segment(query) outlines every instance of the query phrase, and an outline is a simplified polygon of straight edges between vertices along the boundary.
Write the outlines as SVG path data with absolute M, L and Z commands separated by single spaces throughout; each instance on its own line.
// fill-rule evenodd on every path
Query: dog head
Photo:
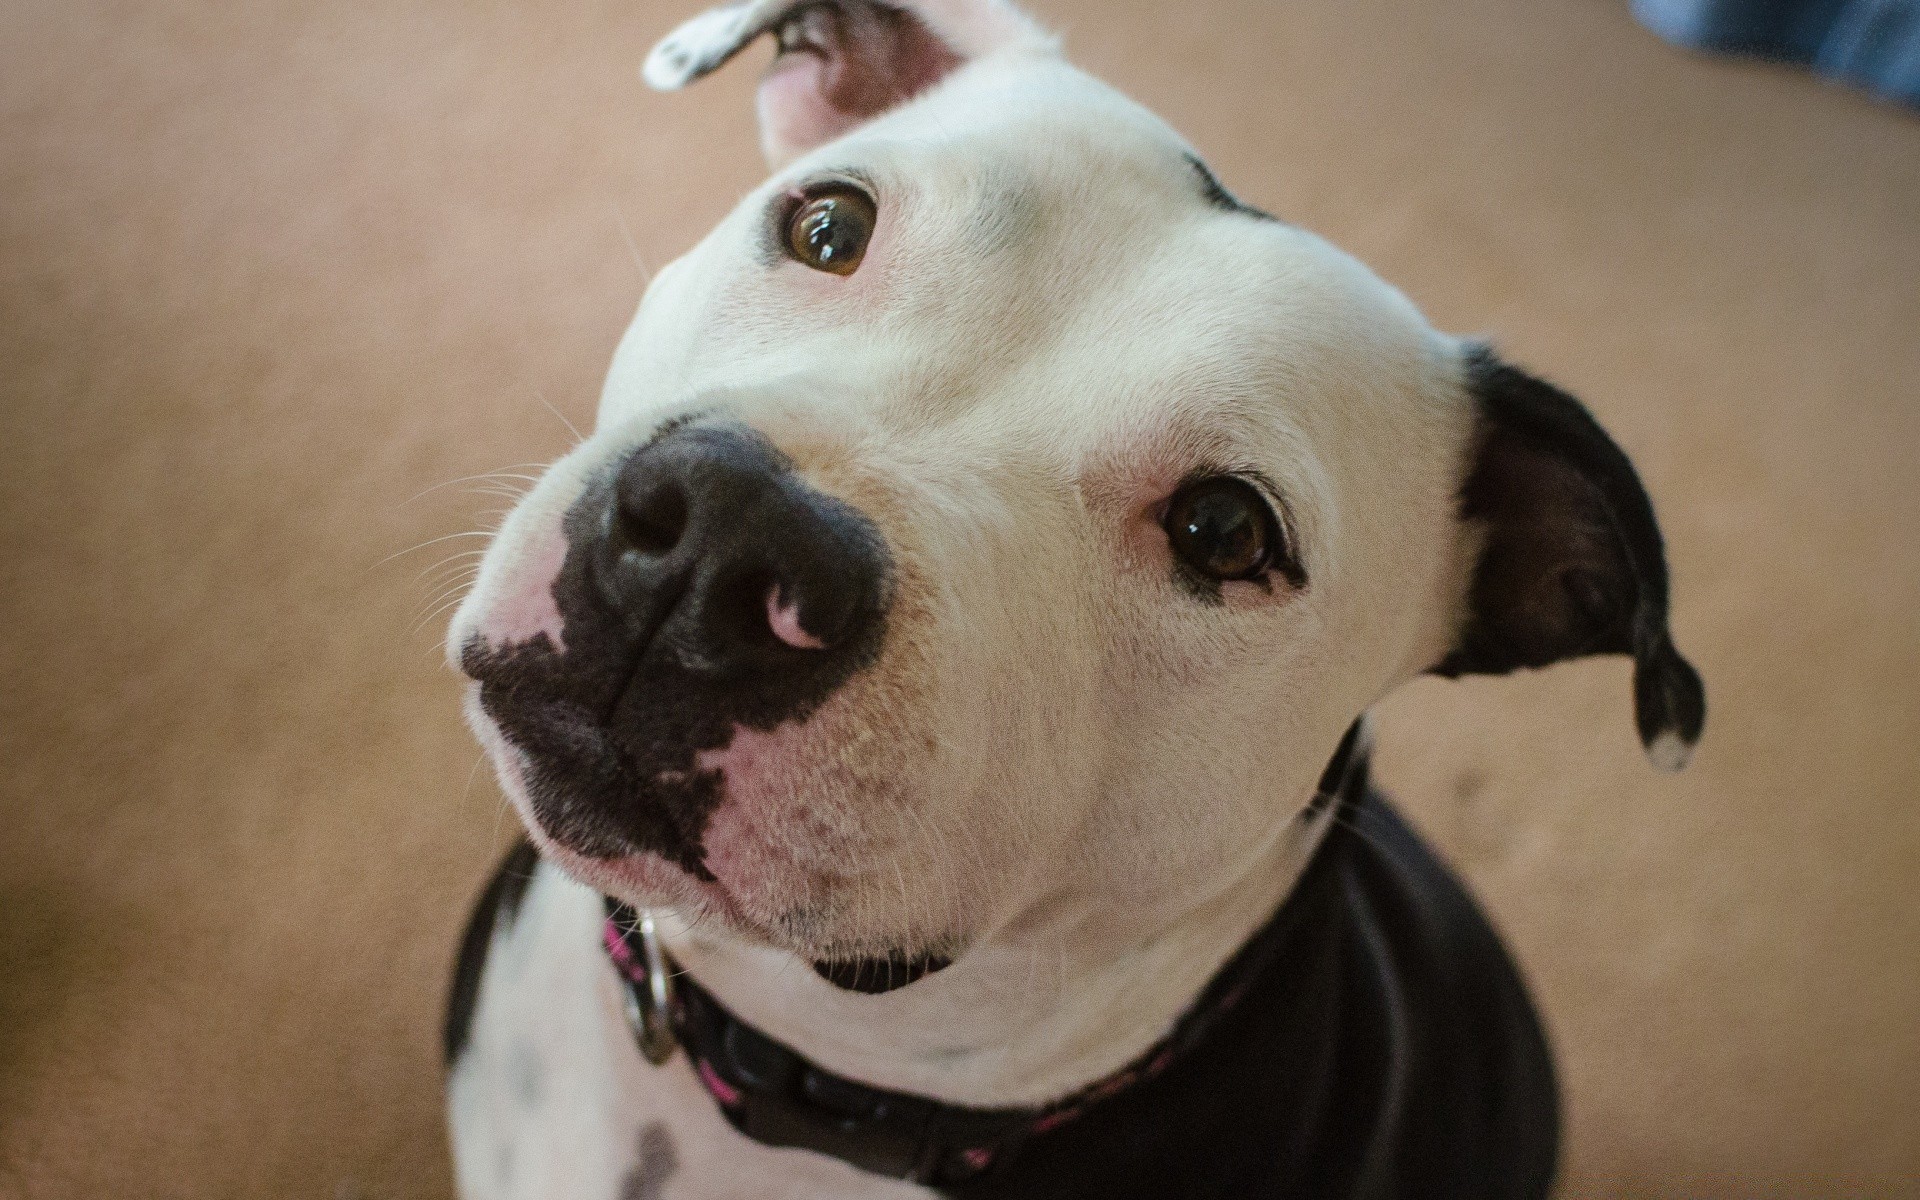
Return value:
M 542 849 L 582 880 L 629 901 L 701 911 L 731 933 L 823 965 L 950 958 L 1049 905 L 1072 903 L 1150 925 L 1232 884 L 1297 823 L 1334 748 L 1359 713 L 1410 676 L 1508 671 L 1590 654 L 1632 655 L 1639 735 L 1661 766 L 1680 766 L 1702 730 L 1703 690 L 1667 635 L 1667 572 L 1651 506 L 1628 461 L 1576 401 L 1476 346 L 1436 333 L 1401 295 L 1330 244 L 1237 202 L 1161 120 L 1064 62 L 1041 30 L 998 0 L 925 0 L 901 7 L 860 0 L 750 0 L 691 20 L 653 53 L 645 77 L 671 89 L 713 70 L 762 33 L 780 45 L 758 95 L 771 178 L 652 283 L 610 369 L 594 434 L 551 468 L 504 523 L 450 632 L 450 653 L 473 680 L 469 717 Z

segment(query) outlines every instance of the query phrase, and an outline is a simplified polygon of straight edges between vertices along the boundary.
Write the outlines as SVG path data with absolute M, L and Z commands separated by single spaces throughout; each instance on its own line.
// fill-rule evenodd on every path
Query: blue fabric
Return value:
M 1643 23 L 1667 39 L 1702 50 L 1746 55 L 1805 64 L 1823 74 L 1859 85 L 1884 97 L 1920 106 L 1920 0 L 1633 0 L 1633 11 Z

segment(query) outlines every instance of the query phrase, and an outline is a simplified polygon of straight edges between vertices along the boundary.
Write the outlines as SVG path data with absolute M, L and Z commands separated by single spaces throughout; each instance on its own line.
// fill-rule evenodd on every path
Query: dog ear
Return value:
M 655 47 L 642 68 L 643 78 L 658 90 L 675 90 L 714 71 L 762 34 L 774 34 L 779 52 L 761 81 L 758 98 L 762 145 L 770 164 L 776 167 L 932 87 L 969 60 L 1017 45 L 1050 51 L 1054 43 L 1033 22 L 1004 0 L 742 0 L 707 11 L 683 24 Z
M 1701 677 L 1674 647 L 1668 628 L 1669 583 L 1661 535 L 1648 497 L 1627 457 L 1577 399 L 1501 361 L 1482 345 L 1466 353 L 1464 380 L 1478 407 L 1476 440 L 1460 496 L 1462 515 L 1483 537 L 1468 593 L 1466 613 L 1455 647 L 1434 670 L 1438 675 L 1497 674 L 1595 654 L 1631 654 L 1635 661 L 1634 690 L 1638 731 L 1650 759 L 1664 770 L 1684 767 L 1704 728 L 1705 700 Z

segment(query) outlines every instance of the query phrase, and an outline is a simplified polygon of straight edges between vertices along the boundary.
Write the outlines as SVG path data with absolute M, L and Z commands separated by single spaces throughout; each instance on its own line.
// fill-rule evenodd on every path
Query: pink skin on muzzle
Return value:
M 553 585 L 560 573 L 569 547 L 558 524 L 526 539 L 516 562 L 509 564 L 507 582 L 475 628 L 485 645 L 502 650 L 526 643 L 544 634 L 557 653 L 565 650 L 562 634 L 563 621 L 553 594 Z

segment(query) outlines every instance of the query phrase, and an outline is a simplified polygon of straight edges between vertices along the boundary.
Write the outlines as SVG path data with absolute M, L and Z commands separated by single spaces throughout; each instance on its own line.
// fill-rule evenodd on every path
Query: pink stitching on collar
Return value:
M 743 1102 L 743 1095 L 721 1078 L 715 1068 L 703 1058 L 696 1062 L 695 1068 L 701 1082 L 720 1104 L 729 1108 L 736 1107 Z

